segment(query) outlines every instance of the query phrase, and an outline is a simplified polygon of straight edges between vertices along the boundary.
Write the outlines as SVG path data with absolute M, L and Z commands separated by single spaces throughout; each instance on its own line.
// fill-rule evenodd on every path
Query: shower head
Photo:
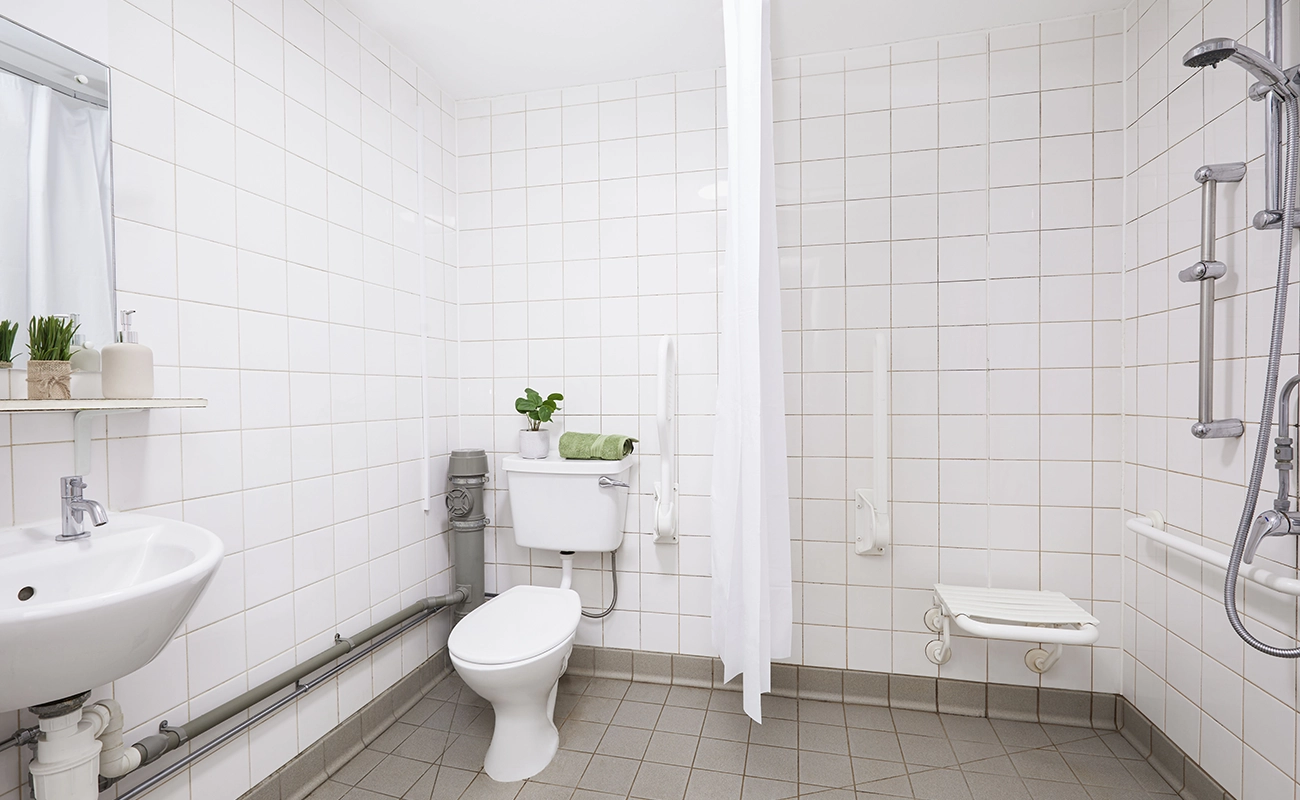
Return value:
M 1278 66 L 1265 56 L 1257 51 L 1229 38 L 1212 38 L 1192 47 L 1183 57 L 1183 65 L 1193 68 L 1215 66 L 1222 61 L 1229 60 L 1244 68 L 1259 81 L 1286 97 L 1295 98 L 1296 94 L 1287 77 Z

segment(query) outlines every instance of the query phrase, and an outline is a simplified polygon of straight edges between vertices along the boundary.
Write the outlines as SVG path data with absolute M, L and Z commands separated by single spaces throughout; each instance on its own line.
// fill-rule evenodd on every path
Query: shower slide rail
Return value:
M 1216 260 L 1215 253 L 1216 244 L 1217 184 L 1221 182 L 1240 182 L 1246 174 L 1246 166 L 1242 161 L 1201 166 L 1193 175 L 1201 185 L 1201 229 L 1200 260 L 1195 264 L 1180 271 L 1178 275 L 1180 282 L 1200 284 L 1199 328 L 1198 407 L 1198 421 L 1192 425 L 1191 432 L 1197 439 L 1235 438 L 1244 435 L 1244 425 L 1240 419 L 1215 420 L 1213 414 L 1214 321 L 1216 291 L 1215 282 L 1226 274 L 1226 265 Z
M 1157 512 L 1147 512 L 1143 515 L 1127 520 L 1126 527 L 1138 535 L 1194 558 L 1205 563 L 1226 571 L 1228 567 L 1229 555 L 1195 543 L 1176 534 L 1166 530 L 1164 517 Z M 1284 577 L 1256 565 L 1242 563 L 1239 572 L 1240 577 L 1283 594 L 1300 597 L 1300 580 Z

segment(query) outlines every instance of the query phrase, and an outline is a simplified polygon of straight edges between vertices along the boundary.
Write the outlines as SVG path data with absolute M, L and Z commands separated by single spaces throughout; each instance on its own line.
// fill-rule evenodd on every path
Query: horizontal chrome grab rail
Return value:
M 1149 515 L 1127 519 L 1126 527 L 1137 534 L 1225 571 L 1228 566 L 1228 554 L 1195 543 L 1163 529 L 1164 520 L 1159 518 L 1154 520 Z M 1240 577 L 1287 595 L 1300 596 L 1300 580 L 1283 577 L 1257 566 L 1243 563 L 1239 572 Z

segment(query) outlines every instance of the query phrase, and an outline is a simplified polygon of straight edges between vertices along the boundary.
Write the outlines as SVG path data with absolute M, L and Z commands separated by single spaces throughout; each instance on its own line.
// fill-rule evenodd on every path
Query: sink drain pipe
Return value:
M 196 761 L 287 706 L 375 650 L 414 627 L 443 608 L 455 607 L 457 620 L 484 602 L 484 529 L 487 523 L 483 493 L 488 477 L 488 460 L 484 450 L 454 450 L 449 459 L 448 513 L 453 533 L 455 591 L 445 595 L 425 598 L 348 638 L 336 635 L 333 647 L 181 726 L 170 726 L 164 719 L 158 733 L 147 736 L 132 746 L 140 755 L 139 766 L 145 766 L 290 686 L 295 689 L 274 703 L 211 740 L 119 796 L 117 800 L 131 800 L 146 793 Z M 348 654 L 352 655 L 315 678 L 305 682 L 305 677 Z M 121 777 L 100 777 L 100 792 L 114 785 Z

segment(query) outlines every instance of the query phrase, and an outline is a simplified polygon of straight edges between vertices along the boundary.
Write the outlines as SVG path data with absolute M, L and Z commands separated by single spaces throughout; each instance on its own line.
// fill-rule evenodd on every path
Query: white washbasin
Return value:
M 55 541 L 61 523 L 55 521 L 0 530 L 0 713 L 52 701 L 101 686 L 135 671 L 155 658 L 178 630 L 222 560 L 224 547 L 217 535 L 191 524 L 139 514 L 110 513 L 107 525 L 91 529 L 89 538 L 68 542 Z

